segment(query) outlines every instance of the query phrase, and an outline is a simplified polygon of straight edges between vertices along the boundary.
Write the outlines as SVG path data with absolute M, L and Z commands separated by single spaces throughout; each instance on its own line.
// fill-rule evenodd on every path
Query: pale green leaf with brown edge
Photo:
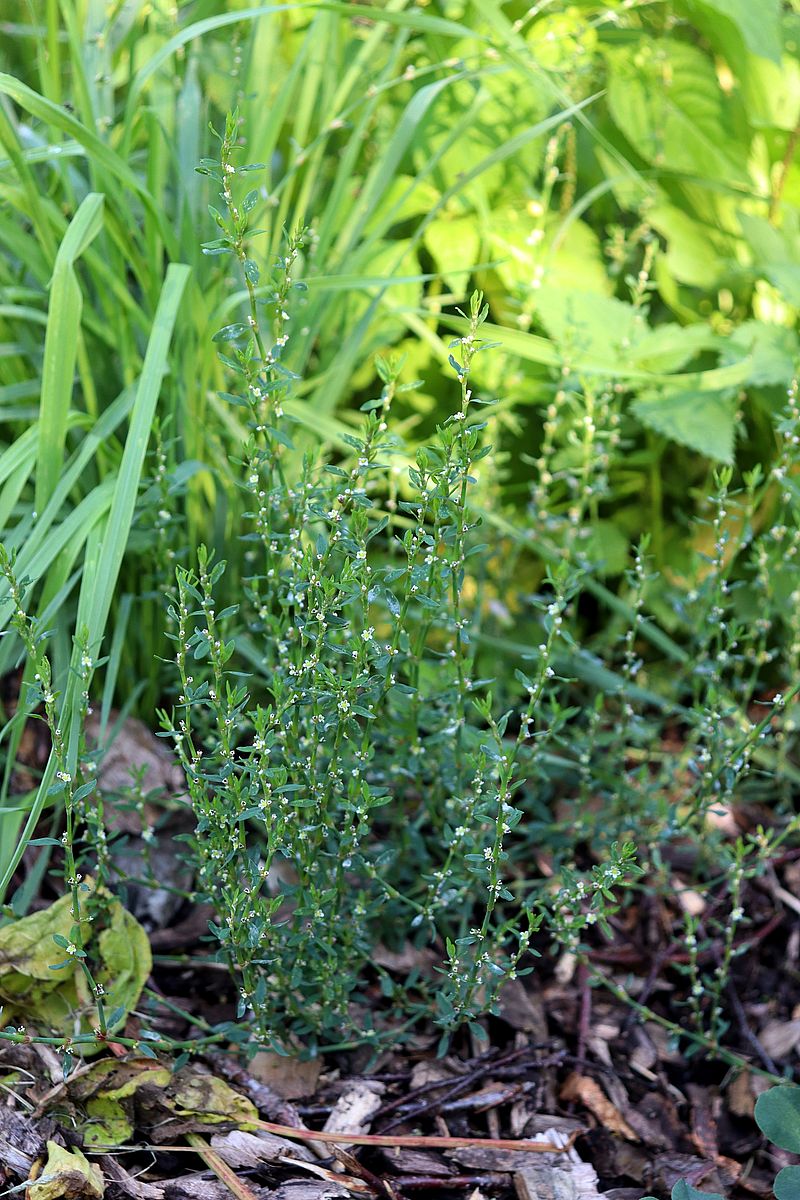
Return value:
M 123 1062 L 109 1057 L 94 1063 L 86 1074 L 70 1080 L 68 1088 L 70 1098 L 86 1116 L 81 1127 L 85 1145 L 106 1147 L 124 1145 L 132 1136 L 135 1126 L 135 1099 L 137 1090 L 144 1084 L 164 1088 L 171 1080 L 171 1069 L 160 1066 L 151 1059 L 129 1059 Z
M 250 1100 L 236 1092 L 220 1079 L 193 1066 L 185 1066 L 175 1073 L 166 1087 L 150 1086 L 150 1081 L 136 1092 L 138 1125 L 148 1130 L 154 1141 L 165 1141 L 190 1131 L 199 1132 L 221 1126 L 229 1125 L 244 1129 L 257 1127 L 258 1112 Z

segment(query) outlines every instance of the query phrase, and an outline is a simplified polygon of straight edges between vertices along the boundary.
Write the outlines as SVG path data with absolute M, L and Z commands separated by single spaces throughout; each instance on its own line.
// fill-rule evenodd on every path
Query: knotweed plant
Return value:
M 416 384 L 402 382 L 402 361 L 377 359 L 380 393 L 362 405 L 360 421 L 327 449 L 312 440 L 292 398 L 291 333 L 302 307 L 307 230 L 288 235 L 284 252 L 264 278 L 253 254 L 253 191 L 239 198 L 238 121 L 234 113 L 221 139 L 220 158 L 200 167 L 219 185 L 222 206 L 212 210 L 218 235 L 205 252 L 232 256 L 243 277 L 244 314 L 214 335 L 228 381 L 221 397 L 241 420 L 242 444 L 237 459 L 244 518 L 235 598 L 221 556 L 202 547 L 193 570 L 179 569 L 170 617 L 179 687 L 174 708 L 161 719 L 184 769 L 197 826 L 189 842 L 199 897 L 214 906 L 213 936 L 240 987 L 240 1011 L 259 1044 L 316 1048 L 395 1036 L 420 1016 L 435 1017 L 445 1042 L 465 1022 L 477 1037 L 503 983 L 528 970 L 548 939 L 580 960 L 611 924 L 622 889 L 670 885 L 674 847 L 692 845 L 696 884 L 714 897 L 708 916 L 683 926 L 688 945 L 719 947 L 719 960 L 709 974 L 706 950 L 688 956 L 686 1000 L 696 1035 L 716 1047 L 725 1030 L 726 985 L 741 946 L 743 888 L 785 831 L 734 844 L 719 825 L 767 757 L 788 753 L 780 729 L 793 684 L 776 697 L 764 692 L 765 676 L 779 661 L 772 599 L 763 620 L 747 620 L 743 599 L 787 585 L 772 564 L 794 544 L 792 515 L 765 535 L 753 533 L 768 484 L 755 469 L 737 487 L 727 468 L 713 475 L 689 586 L 675 587 L 654 569 L 646 534 L 632 553 L 613 621 L 592 654 L 580 643 L 580 607 L 596 587 L 597 558 L 587 539 L 613 495 L 612 478 L 623 443 L 625 394 L 610 380 L 589 383 L 564 360 L 546 418 L 528 518 L 500 524 L 513 544 L 518 573 L 501 599 L 520 613 L 531 642 L 514 648 L 519 668 L 489 658 L 486 645 L 502 646 L 488 614 L 499 578 L 479 529 L 492 493 L 478 478 L 490 465 L 486 400 L 473 392 L 474 362 L 490 348 L 482 332 L 488 309 L 476 292 L 448 353 L 454 391 L 451 413 L 412 456 L 392 431 L 394 400 Z M 650 688 L 649 640 L 682 666 L 674 680 Z M 792 404 L 785 421 L 781 511 L 792 512 Z M 410 942 L 419 965 L 404 978 L 385 965 Z M 674 638 L 654 626 L 650 604 L 672 605 Z M 534 567 L 527 545 L 550 545 L 550 567 Z M 671 754 L 658 749 L 668 727 L 680 729 L 680 748 Z M 637 303 L 645 304 L 650 256 L 638 279 Z
M 215 908 L 214 933 L 241 989 L 240 1016 L 251 1013 L 259 1042 L 283 1046 L 292 1035 L 312 1044 L 334 1037 L 380 1038 L 381 1009 L 356 1003 L 379 981 L 387 1014 L 429 1012 L 428 992 L 435 983 L 437 1019 L 447 1034 L 489 1009 L 503 981 L 529 969 L 532 935 L 541 922 L 534 898 L 509 888 L 508 846 L 524 813 L 515 803 L 541 749 L 568 718 L 551 695 L 554 654 L 562 637 L 563 614 L 576 583 L 567 569 L 551 574 L 538 598 L 543 636 L 530 671 L 518 675 L 526 698 L 520 711 L 497 713 L 488 680 L 475 678 L 473 581 L 484 556 L 469 498 L 478 466 L 489 454 L 481 405 L 469 382 L 473 360 L 488 347 L 480 332 L 488 311 L 478 293 L 471 298 L 467 333 L 450 344 L 456 398 L 451 414 L 405 468 L 401 490 L 391 484 L 391 468 L 403 463 L 403 447 L 390 433 L 392 399 L 402 390 L 399 363 L 377 360 L 381 394 L 364 405 L 362 426 L 334 456 L 295 446 L 296 429 L 283 408 L 293 377 L 284 365 L 304 232 L 291 236 L 266 288 L 250 253 L 247 214 L 252 202 L 237 200 L 237 121 L 231 117 L 221 143 L 220 161 L 201 168 L 219 182 L 225 213 L 213 211 L 220 235 L 206 251 L 233 255 L 242 269 L 248 298 L 245 318 L 216 334 L 232 384 L 224 399 L 245 411 L 249 433 L 241 454 L 241 487 L 247 499 L 246 576 L 240 605 L 219 611 L 215 597 L 226 565 L 203 548 L 192 571 L 179 571 L 172 615 L 180 689 L 174 709 L 162 719 L 184 769 L 197 824 L 190 846 L 198 871 L 198 894 Z M 444 960 L 438 978 L 407 980 L 402 988 L 374 960 L 379 940 L 399 949 L 405 940 L 433 944 Z

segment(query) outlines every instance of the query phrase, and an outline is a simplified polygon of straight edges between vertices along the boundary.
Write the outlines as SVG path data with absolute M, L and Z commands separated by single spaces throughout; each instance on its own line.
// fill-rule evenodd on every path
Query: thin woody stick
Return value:
M 208 1144 L 199 1134 L 190 1132 L 186 1136 L 194 1150 L 219 1179 L 238 1200 L 257 1200 L 255 1194 Z
M 382 1135 L 356 1134 L 343 1131 L 320 1131 L 296 1128 L 263 1121 L 253 1121 L 253 1125 L 270 1133 L 292 1139 L 338 1144 L 342 1143 L 355 1145 L 412 1148 L 422 1149 L 427 1148 L 446 1149 L 472 1147 L 534 1153 L 565 1153 L 571 1148 L 578 1133 L 573 1133 L 563 1148 L 550 1142 L 538 1142 L 525 1140 L 415 1135 Z

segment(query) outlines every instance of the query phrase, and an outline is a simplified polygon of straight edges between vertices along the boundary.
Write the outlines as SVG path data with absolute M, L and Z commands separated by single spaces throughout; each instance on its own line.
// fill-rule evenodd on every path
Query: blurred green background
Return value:
M 241 311 L 242 295 L 225 259 L 202 254 L 201 243 L 213 237 L 214 183 L 195 170 L 230 108 L 239 109 L 244 160 L 261 164 L 252 177 L 253 256 L 267 266 L 279 255 L 284 231 L 306 225 L 311 232 L 299 273 L 308 288 L 293 311 L 287 363 L 298 375 L 290 410 L 307 435 L 336 447 L 357 420 L 356 409 L 376 389 L 375 352 L 404 354 L 403 381 L 421 381 L 396 406 L 410 452 L 454 403 L 447 342 L 464 324 L 456 311 L 476 285 L 487 293 L 494 350 L 476 363 L 475 387 L 499 403 L 488 412 L 495 451 L 479 482 L 496 537 L 525 510 L 551 552 L 575 554 L 615 591 L 642 532 L 666 582 L 681 585 L 705 534 L 696 526 L 715 466 L 731 464 L 735 482 L 758 462 L 767 470 L 779 452 L 778 420 L 795 367 L 800 283 L 798 124 L 800 117 L 800 10 L 777 0 L 623 0 L 525 4 L 500 0 L 246 5 L 210 0 L 181 4 L 140 0 L 7 0 L 0 25 L 0 517 L 5 545 L 22 553 L 32 610 L 48 617 L 57 674 L 70 662 L 78 596 L 104 534 L 148 344 L 158 403 L 142 471 L 126 476 L 126 503 L 115 514 L 119 560 L 103 628 L 116 630 L 115 676 L 129 681 L 119 698 L 150 712 L 163 687 L 154 657 L 165 653 L 163 601 L 175 561 L 190 561 L 200 540 L 225 548 L 235 590 L 241 501 L 229 460 L 243 437 L 237 412 L 218 398 L 225 376 L 210 334 Z M 169 263 L 186 263 L 191 272 L 165 328 L 156 314 Z M 765 526 L 775 513 L 776 487 L 761 488 L 753 522 Z M 13 666 L 20 648 L 9 638 L 0 646 L 0 674 Z M 664 626 L 676 618 L 655 587 L 652 604 Z M 124 633 L 134 612 L 136 638 Z

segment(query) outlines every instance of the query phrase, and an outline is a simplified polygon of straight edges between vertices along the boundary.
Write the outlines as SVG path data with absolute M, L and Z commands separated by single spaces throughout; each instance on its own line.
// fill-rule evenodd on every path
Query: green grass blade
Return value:
M 7 73 L 0 73 L 0 94 L 8 96 L 25 111 L 54 129 L 58 130 L 83 146 L 90 161 L 105 170 L 116 183 L 138 195 L 158 223 L 163 238 L 171 253 L 177 254 L 176 240 L 166 219 L 162 208 L 150 194 L 138 175 L 128 166 L 127 162 L 93 131 L 88 129 L 69 112 L 48 100 L 33 89 Z
M 168 352 L 180 301 L 190 273 L 189 268 L 182 264 L 171 264 L 167 272 L 147 349 L 131 417 L 131 422 L 119 471 L 95 578 L 85 576 L 79 604 L 77 626 L 87 630 L 95 653 L 101 641 L 127 542 L 135 507 L 138 488 L 162 380 L 167 369 Z
M 132 521 L 142 469 L 162 380 L 167 368 L 167 356 L 179 305 L 189 274 L 189 267 L 172 263 L 167 272 L 146 353 L 120 469 L 116 481 L 109 480 L 94 491 L 89 500 L 107 491 L 113 481 L 109 517 L 101 532 L 93 521 L 86 551 L 84 572 L 78 606 L 77 629 L 86 629 L 95 653 L 101 643 Z M 55 772 L 56 762 L 51 752 L 24 828 L 11 849 L 8 837 L 3 837 L 0 884 L 0 901 L 4 895 L 44 809 Z M 78 690 L 82 686 L 77 670 L 69 673 L 61 710 L 62 727 L 70 732 L 68 750 L 73 769 L 77 758 L 79 705 Z M 55 532 L 60 532 L 71 523 L 68 517 Z M 73 521 L 82 505 L 71 514 Z M 76 645 L 74 655 L 81 653 Z
M 274 4 L 229 12 L 197 21 L 183 29 L 149 57 L 145 66 L 138 71 L 131 82 L 128 92 L 126 106 L 124 145 L 127 153 L 127 145 L 132 133 L 135 118 L 140 108 L 139 98 L 143 89 L 147 83 L 171 57 L 192 41 L 228 26 L 295 9 L 316 7 L 313 3 L 300 0 L 296 3 Z
M 69 226 L 57 253 L 53 273 L 44 348 L 40 410 L 41 421 L 38 451 L 35 501 L 36 511 L 42 511 L 53 492 L 61 471 L 78 346 L 82 306 L 82 295 L 75 268 L 76 261 L 101 230 L 103 213 L 103 196 L 91 192 L 83 201 Z

